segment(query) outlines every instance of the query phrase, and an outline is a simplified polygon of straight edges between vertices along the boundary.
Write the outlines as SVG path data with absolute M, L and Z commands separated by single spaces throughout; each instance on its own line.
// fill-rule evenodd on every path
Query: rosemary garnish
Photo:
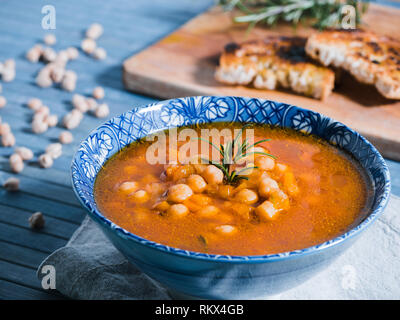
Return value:
M 277 157 L 265 152 L 251 151 L 254 147 L 264 142 L 270 141 L 270 139 L 262 139 L 250 145 L 247 138 L 238 146 L 238 141 L 245 129 L 252 124 L 246 124 L 241 129 L 237 135 L 232 141 L 228 141 L 225 145 L 220 144 L 219 147 L 210 141 L 202 138 L 194 138 L 206 142 L 220 153 L 219 163 L 206 158 L 201 158 L 202 161 L 215 166 L 223 172 L 224 176 L 224 184 L 236 185 L 241 180 L 248 180 L 248 177 L 243 175 L 245 171 L 259 168 L 256 166 L 251 166 L 245 167 L 239 170 L 232 170 L 232 165 L 237 165 L 240 160 L 248 156 L 256 154 L 268 156 L 275 159 Z M 237 150 L 235 154 L 235 149 Z
M 350 5 L 354 7 L 355 11 L 355 18 L 356 28 L 361 22 L 361 15 L 366 12 L 368 6 L 368 2 L 357 0 L 219 0 L 219 4 L 229 11 L 235 8 L 244 14 L 233 18 L 236 23 L 249 23 L 249 31 L 258 23 L 264 23 L 268 25 L 274 25 L 281 21 L 290 22 L 295 25 L 301 22 L 306 22 L 320 29 L 338 27 L 342 15 L 341 10 L 344 5 Z

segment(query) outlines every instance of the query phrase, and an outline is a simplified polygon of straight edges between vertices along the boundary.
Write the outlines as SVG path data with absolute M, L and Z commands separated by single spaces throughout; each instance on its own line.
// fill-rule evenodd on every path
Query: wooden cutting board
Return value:
M 160 98 L 170 98 L 197 95 L 231 95 L 263 98 L 288 103 L 317 111 L 344 123 L 367 137 L 388 158 L 400 160 L 400 101 L 389 100 L 382 97 L 373 86 L 359 84 L 349 75 L 345 75 L 331 96 L 324 102 L 295 94 L 289 91 L 278 91 L 262 90 L 241 86 L 229 86 L 218 83 L 214 78 L 214 72 L 218 62 L 218 58 L 225 44 L 233 41 L 238 42 L 273 35 L 308 35 L 316 31 L 310 28 L 299 27 L 295 30 L 289 25 L 279 26 L 274 28 L 258 27 L 246 36 L 246 26 L 232 23 L 232 13 L 224 12 L 219 7 L 215 7 L 196 17 L 159 42 L 126 60 L 123 65 L 123 79 L 126 89 Z M 400 38 L 400 10 L 371 4 L 364 18 L 364 28 L 372 30 L 377 33 Z

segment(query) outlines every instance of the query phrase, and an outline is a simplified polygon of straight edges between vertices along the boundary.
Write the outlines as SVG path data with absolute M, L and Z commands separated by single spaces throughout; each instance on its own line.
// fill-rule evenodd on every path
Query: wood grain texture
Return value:
M 391 101 L 380 96 L 375 87 L 358 83 L 349 75 L 345 75 L 331 96 L 324 102 L 285 91 L 276 91 L 262 90 L 241 86 L 228 86 L 219 83 L 213 78 L 219 55 L 226 43 L 262 38 L 269 35 L 297 35 L 306 36 L 315 31 L 309 28 L 299 27 L 295 30 L 290 26 L 281 26 L 274 28 L 265 28 L 257 27 L 246 37 L 246 26 L 233 24 L 231 13 L 224 12 L 219 8 L 213 8 L 206 12 L 196 17 L 175 32 L 143 51 L 126 60 L 123 69 L 123 78 L 125 86 L 130 90 L 164 98 L 195 95 L 228 95 L 258 97 L 292 104 L 317 111 L 342 122 L 360 132 L 372 141 L 385 156 L 394 159 L 400 160 L 400 101 Z M 398 33 L 400 26 L 400 10 L 372 4 L 365 18 L 363 27 L 382 34 L 400 37 Z

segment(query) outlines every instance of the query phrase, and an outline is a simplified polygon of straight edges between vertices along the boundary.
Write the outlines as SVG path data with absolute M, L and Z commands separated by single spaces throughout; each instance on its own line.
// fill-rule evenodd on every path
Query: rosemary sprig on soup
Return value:
M 146 239 L 181 249 L 214 254 L 247 255 L 261 255 L 295 250 L 321 243 L 345 232 L 364 218 L 369 205 L 367 191 L 370 180 L 359 166 L 347 153 L 312 135 L 308 135 L 289 129 L 257 124 L 245 125 L 238 123 L 213 123 L 177 128 L 162 132 L 130 144 L 106 162 L 97 177 L 94 190 L 98 207 L 105 216 L 127 230 Z

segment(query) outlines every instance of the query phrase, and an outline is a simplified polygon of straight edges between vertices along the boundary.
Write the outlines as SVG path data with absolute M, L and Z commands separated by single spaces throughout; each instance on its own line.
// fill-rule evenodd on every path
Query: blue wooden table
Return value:
M 8 102 L 6 107 L 0 110 L 0 115 L 4 121 L 9 123 L 16 138 L 16 145 L 29 147 L 35 152 L 35 158 L 42 153 L 48 144 L 56 141 L 59 134 L 63 129 L 60 125 L 40 135 L 31 134 L 30 125 L 32 111 L 25 106 L 30 97 L 38 97 L 61 119 L 71 108 L 70 102 L 72 94 L 55 87 L 44 89 L 37 87 L 34 82 L 35 76 L 41 65 L 28 62 L 25 58 L 26 51 L 35 44 L 40 42 L 48 31 L 42 29 L 41 21 L 44 16 L 41 12 L 43 6 L 50 4 L 56 8 L 56 31 L 57 43 L 54 48 L 58 50 L 71 46 L 79 46 L 84 31 L 92 22 L 100 22 L 104 27 L 104 34 L 98 41 L 98 45 L 104 47 L 108 54 L 106 60 L 98 61 L 81 53 L 78 59 L 69 63 L 68 67 L 78 73 L 77 92 L 88 96 L 96 85 L 104 87 L 106 94 L 105 102 L 110 106 L 111 116 L 119 114 L 133 107 L 153 102 L 154 98 L 131 93 L 124 90 L 121 80 L 121 64 L 124 59 L 154 43 L 215 2 L 211 0 L 198 1 L 186 0 L 154 0 L 150 2 L 145 0 L 135 1 L 124 0 L 99 2 L 86 0 L 54 1 L 23 1 L 3 0 L 0 4 L 0 62 L 13 57 L 16 61 L 16 79 L 9 83 L 0 82 L 3 88 L 3 94 Z M 84 119 L 79 127 L 72 131 L 75 141 L 70 145 L 64 145 L 63 154 L 50 169 L 40 169 L 35 161 L 26 162 L 25 170 L 17 175 L 21 183 L 21 192 L 9 193 L 0 187 L 0 299 L 58 299 L 62 297 L 56 293 L 44 291 L 36 277 L 36 270 L 41 261 L 54 250 L 64 245 L 86 215 L 71 190 L 69 165 L 74 151 L 81 140 L 95 127 L 104 121 L 88 115 Z M 0 147 L 0 184 L 13 174 L 10 170 L 8 159 L 14 148 Z M 41 231 L 32 231 L 28 225 L 28 217 L 35 211 L 42 211 L 46 219 L 46 228 Z M 393 193 L 400 196 L 400 163 L 388 160 L 393 182 Z

